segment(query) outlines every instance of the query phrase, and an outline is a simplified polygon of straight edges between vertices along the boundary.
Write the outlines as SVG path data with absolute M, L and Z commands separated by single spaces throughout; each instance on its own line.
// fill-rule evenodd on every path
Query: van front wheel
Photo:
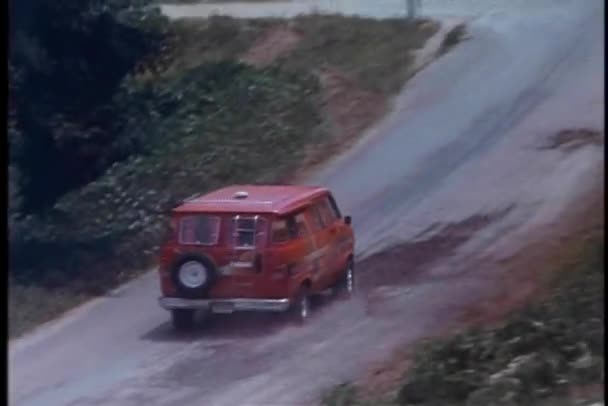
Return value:
M 353 296 L 355 292 L 356 286 L 356 279 L 354 262 L 351 260 L 348 264 L 346 269 L 340 278 L 337 284 L 338 291 L 342 294 L 349 298 Z
M 173 326 L 175 330 L 182 331 L 189 330 L 193 327 L 194 323 L 194 310 L 188 309 L 175 309 L 171 311 L 172 321 Z

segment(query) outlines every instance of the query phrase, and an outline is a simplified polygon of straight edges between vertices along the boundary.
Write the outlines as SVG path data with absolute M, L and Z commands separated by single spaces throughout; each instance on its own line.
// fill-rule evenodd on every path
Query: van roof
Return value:
M 286 185 L 232 185 L 189 200 L 172 210 L 177 213 L 191 212 L 220 213 L 271 213 L 281 215 L 287 214 L 308 203 L 312 200 L 328 192 L 327 188 L 312 186 Z

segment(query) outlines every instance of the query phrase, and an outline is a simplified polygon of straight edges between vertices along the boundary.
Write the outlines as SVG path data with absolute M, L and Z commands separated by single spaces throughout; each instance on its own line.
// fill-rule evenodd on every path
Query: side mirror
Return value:
M 344 216 L 344 223 L 347 225 L 351 225 L 352 223 L 352 217 L 347 215 L 348 216 Z

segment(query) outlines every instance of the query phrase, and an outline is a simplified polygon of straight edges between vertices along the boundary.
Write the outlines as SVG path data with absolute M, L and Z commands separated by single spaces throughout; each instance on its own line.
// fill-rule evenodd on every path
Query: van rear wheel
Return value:
M 299 324 L 303 324 L 308 320 L 310 316 L 311 306 L 311 302 L 309 293 L 308 288 L 302 287 L 296 297 L 289 310 L 290 314 L 290 319 Z
M 195 311 L 191 309 L 175 309 L 171 311 L 172 322 L 174 329 L 180 331 L 184 331 L 192 329 L 194 323 L 194 319 Z

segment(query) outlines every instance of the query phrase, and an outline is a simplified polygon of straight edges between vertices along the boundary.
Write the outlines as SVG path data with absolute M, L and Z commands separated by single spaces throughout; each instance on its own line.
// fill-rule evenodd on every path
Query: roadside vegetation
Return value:
M 348 125 L 349 109 L 336 118 L 333 100 L 320 68 L 328 67 L 348 77 L 350 88 L 340 90 L 343 97 L 354 94 L 386 99 L 409 78 L 412 55 L 438 28 L 425 22 L 382 21 L 330 16 L 299 17 L 293 20 L 237 20 L 223 17 L 170 23 L 146 0 L 87 0 L 68 5 L 47 0 L 11 1 L 11 51 L 9 61 L 9 231 L 10 253 L 9 282 L 9 330 L 13 337 L 93 296 L 99 295 L 151 266 L 166 229 L 166 213 L 183 198 L 230 183 L 280 182 L 310 161 L 311 146 L 321 149 L 340 140 L 338 128 Z M 377 113 L 353 127 L 359 132 L 378 118 Z
M 604 237 L 602 232 L 585 241 L 580 252 L 558 271 L 550 283 L 549 293 L 508 316 L 506 320 L 494 325 L 471 328 L 447 338 L 428 340 L 420 345 L 399 384 L 392 388 L 370 398 L 362 388 L 366 383 L 341 385 L 328 392 L 322 401 L 325 406 L 359 406 L 384 405 L 389 406 L 430 405 L 477 406 L 500 405 L 550 405 L 559 406 L 589 404 L 603 400 L 604 370 Z

